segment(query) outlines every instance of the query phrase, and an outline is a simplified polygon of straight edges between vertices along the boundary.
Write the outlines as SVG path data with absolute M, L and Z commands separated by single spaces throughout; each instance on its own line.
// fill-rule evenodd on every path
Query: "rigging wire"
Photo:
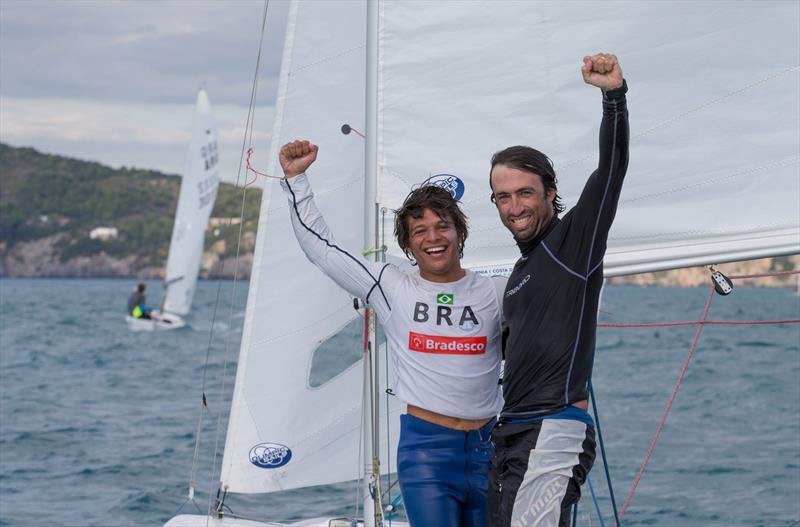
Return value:
M 710 290 L 703 313 L 700 320 L 663 323 L 650 323 L 618 324 L 598 323 L 598 327 L 617 328 L 662 327 L 697 325 L 694 339 L 656 431 L 651 440 L 648 450 L 621 510 L 618 513 L 606 457 L 595 397 L 591 381 L 589 383 L 589 390 L 594 417 L 598 434 L 598 443 L 600 447 L 607 481 L 615 518 L 615 527 L 620 527 L 622 517 L 629 506 L 639 482 L 648 463 L 664 425 L 668 414 L 676 396 L 698 342 L 703 327 L 707 325 L 760 325 L 773 324 L 800 323 L 800 319 L 768 320 L 740 320 L 736 321 L 718 320 L 708 320 L 707 318 L 715 290 L 713 285 Z M 729 279 L 747 279 L 780 276 L 796 275 L 800 274 L 800 270 L 791 270 L 742 275 L 731 275 Z M 589 485 L 595 505 L 597 514 L 602 526 L 603 520 L 590 478 L 588 480 Z
M 355 498 L 355 504 L 353 518 L 357 518 L 359 513 L 361 500 L 361 491 L 364 481 L 362 477 L 365 473 L 362 466 L 366 466 L 365 454 L 363 448 L 364 431 L 367 419 L 367 413 L 366 406 L 362 401 L 362 406 L 359 433 L 359 437 L 357 461 L 357 472 L 358 476 L 355 482 L 356 487 Z M 363 348 L 362 355 L 362 360 L 366 360 L 367 351 L 368 329 L 368 315 L 365 308 L 364 317 Z
M 203 513 L 199 506 L 193 498 L 192 496 L 191 498 L 187 498 L 176 510 L 172 515 L 172 517 L 173 517 L 177 516 L 186 504 L 190 502 L 194 505 L 198 513 L 202 515 Z
M 614 516 L 619 525 L 619 520 L 617 506 L 607 459 L 597 403 L 594 393 L 591 374 L 587 384 L 594 421 L 594 427 L 597 432 L 597 443 L 599 446 L 606 480 L 612 505 Z M 598 312 L 600 312 L 599 307 L 602 305 L 604 292 L 608 281 L 604 278 L 602 283 L 598 305 Z M 595 507 L 598 517 L 602 525 L 603 521 L 598 502 L 592 489 L 592 494 Z M 596 353 L 596 342 L 592 351 L 592 364 L 594 364 Z M 587 474 L 587 479 L 591 489 L 591 481 Z M 577 522 L 573 521 L 573 527 Z
M 615 520 L 617 527 L 621 526 L 620 521 L 621 516 L 618 512 L 617 506 L 607 459 L 597 405 L 591 379 L 589 380 L 589 391 L 596 429 L 598 436 L 598 443 L 599 445 L 610 496 Z M 600 516 L 601 522 L 602 524 L 602 516 Z
M 708 320 L 686 321 L 659 323 L 598 323 L 596 326 L 606 328 L 632 328 L 655 327 L 671 327 L 684 326 L 707 325 L 768 325 L 794 323 L 800 323 L 800 319 L 778 319 L 776 320 L 762 320 L 758 321 L 740 320 L 733 321 L 725 320 Z
M 711 285 L 701 319 L 690 323 L 669 323 L 664 325 L 684 325 L 691 324 L 697 326 L 694 338 L 672 391 L 656 430 L 651 440 L 646 453 L 624 503 L 619 512 L 619 516 L 614 527 L 619 527 L 621 519 L 627 510 L 632 500 L 638 485 L 651 457 L 657 442 L 662 432 L 668 415 L 685 375 L 692 357 L 695 351 L 704 326 L 712 323 L 723 324 L 753 324 L 800 323 L 800 320 L 752 321 L 711 321 L 707 320 L 715 290 Z M 792 271 L 773 272 L 745 275 L 730 276 L 731 279 L 742 279 L 792 275 L 800 274 L 800 270 L 790 270 Z M 615 325 L 597 324 L 602 327 L 646 327 L 663 326 L 660 324 L 637 324 Z
M 731 91 L 718 97 L 707 100 L 692 108 L 687 109 L 682 112 L 654 125 L 643 131 L 631 136 L 631 141 L 640 139 L 662 128 L 670 126 L 682 119 L 732 97 L 739 95 L 754 88 L 770 82 L 790 73 L 796 72 L 800 69 L 800 65 L 792 65 L 778 72 L 770 74 L 744 86 Z M 568 168 L 590 160 L 594 158 L 594 154 L 590 154 L 567 162 L 560 167 L 562 172 Z
M 390 386 L 389 362 L 389 349 L 388 344 L 384 346 L 385 352 L 385 384 L 386 388 L 385 393 L 386 406 L 387 466 L 386 470 L 387 476 L 387 487 L 386 492 L 388 504 L 386 511 L 388 514 L 388 519 L 389 527 L 392 525 L 392 517 L 395 512 L 396 503 L 392 499 L 391 490 L 394 484 L 392 481 L 391 470 L 391 437 L 390 411 L 391 391 L 388 387 Z M 386 261 L 385 218 L 387 211 L 387 207 L 381 207 L 380 212 L 380 242 L 381 246 L 380 253 L 381 262 L 385 264 Z M 378 348 L 377 353 L 379 352 L 380 346 L 376 337 L 376 344 Z M 379 251 L 376 249 L 370 249 L 371 254 Z
M 253 85 L 251 91 L 251 98 L 248 113 L 245 134 L 249 136 L 247 140 L 248 145 L 252 145 L 258 84 L 258 74 L 260 70 L 261 58 L 269 6 L 269 0 L 265 0 L 264 5 L 258 51 L 255 67 Z M 234 308 L 239 276 L 239 261 L 244 224 L 244 219 L 247 194 L 246 184 L 242 191 L 241 209 L 235 257 L 233 284 L 229 303 L 228 326 L 233 328 Z M 220 443 L 223 411 L 218 411 L 218 416 L 211 470 L 209 491 L 213 488 Z M 225 390 L 231 346 L 231 333 L 229 330 L 226 335 L 223 371 L 220 383 L 220 394 L 224 394 Z M 238 187 L 242 171 L 242 161 L 243 153 L 240 157 L 236 183 Z
M 595 507 L 595 511 L 598 517 L 601 527 L 605 527 L 602 515 L 599 504 L 592 482 L 591 477 L 587 477 L 587 481 L 592 499 Z
M 208 368 L 222 289 L 222 277 L 217 281 L 217 287 L 202 376 L 202 402 L 195 431 L 195 442 L 189 488 L 189 499 L 177 510 L 180 511 L 187 502 L 192 501 L 199 508 L 194 501 L 194 491 L 196 483 L 202 423 L 205 413 L 209 410 L 206 393 Z M 235 186 L 240 186 L 245 149 L 246 144 L 252 144 L 253 128 L 258 81 L 269 3 L 269 0 L 264 0 L 260 37 L 249 106 Z M 234 261 L 234 273 L 233 284 L 229 306 L 229 328 L 233 328 L 234 302 L 238 284 L 239 260 L 243 230 L 247 190 L 247 185 L 243 185 L 242 201 L 236 250 Z M 224 504 L 224 497 L 214 506 L 212 497 L 215 484 L 214 477 L 219 449 L 221 423 L 223 412 L 221 406 L 218 411 L 214 445 L 211 463 L 207 512 L 209 518 L 213 507 L 219 512 L 224 508 L 231 509 Z M 222 379 L 220 383 L 220 394 L 225 393 L 225 383 L 229 363 L 231 331 L 228 331 L 226 336 Z M 224 262 L 220 274 L 224 273 Z M 228 226 L 232 225 L 229 218 Z
M 695 350 L 704 326 L 701 324 L 696 328 L 694 339 L 672 392 L 656 430 L 651 440 L 646 454 L 624 503 L 619 513 L 619 519 L 623 517 L 631 502 L 639 482 L 645 470 L 666 422 L 667 417 L 676 397 Z M 707 318 L 715 291 L 712 285 L 709 291 L 701 319 L 703 321 Z M 620 524 L 618 520 L 614 527 L 619 527 Z

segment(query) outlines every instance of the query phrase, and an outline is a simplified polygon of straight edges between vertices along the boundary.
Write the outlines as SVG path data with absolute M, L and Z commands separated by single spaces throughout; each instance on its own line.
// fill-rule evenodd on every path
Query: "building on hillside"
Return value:
M 90 239 L 97 239 L 102 241 L 106 241 L 118 238 L 118 232 L 117 228 L 113 227 L 104 227 L 100 226 L 93 229 L 89 232 Z
M 208 223 L 205 230 L 222 226 L 237 225 L 241 223 L 241 218 L 237 217 L 210 217 Z

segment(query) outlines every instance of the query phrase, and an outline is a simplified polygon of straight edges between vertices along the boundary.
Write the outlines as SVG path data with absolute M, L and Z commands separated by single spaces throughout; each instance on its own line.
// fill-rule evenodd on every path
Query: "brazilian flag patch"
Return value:
M 437 295 L 437 304 L 448 305 L 453 305 L 454 297 L 454 295 L 445 293 L 442 293 Z

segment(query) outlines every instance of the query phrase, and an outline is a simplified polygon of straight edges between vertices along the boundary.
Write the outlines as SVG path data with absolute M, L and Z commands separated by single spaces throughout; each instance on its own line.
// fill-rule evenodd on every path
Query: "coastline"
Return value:
M 700 266 L 680 269 L 608 278 L 608 284 L 623 284 L 645 286 L 674 287 L 694 287 L 710 284 L 710 273 L 707 266 Z M 713 267 L 727 276 L 763 274 L 774 272 L 790 271 L 800 268 L 800 255 L 797 254 L 779 258 L 767 258 L 716 265 Z M 785 287 L 794 288 L 798 287 L 798 275 L 780 275 L 749 279 L 736 279 L 736 285 L 746 287 Z

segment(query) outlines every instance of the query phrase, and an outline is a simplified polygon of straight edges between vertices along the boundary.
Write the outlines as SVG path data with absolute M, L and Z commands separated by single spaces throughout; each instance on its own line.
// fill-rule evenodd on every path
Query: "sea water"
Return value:
M 247 283 L 200 281 L 188 328 L 158 333 L 129 333 L 123 319 L 127 297 L 136 282 L 129 280 L 0 280 L 0 526 L 160 526 L 176 512 L 205 512 L 214 496 L 247 294 Z M 621 525 L 698 526 L 800 526 L 800 324 L 762 326 L 706 326 L 653 454 Z M 695 335 L 695 327 L 599 329 L 596 349 L 594 386 L 617 508 L 622 506 L 664 410 Z M 701 318 L 708 288 L 677 289 L 610 286 L 604 292 L 600 321 L 618 323 L 687 321 Z M 357 499 L 353 482 L 259 496 L 230 496 L 226 502 L 236 513 L 274 521 L 292 521 L 312 516 L 352 514 Z M 800 298 L 790 289 L 737 289 L 728 297 L 714 296 L 709 318 L 715 320 L 800 319 Z M 599 454 L 590 478 L 605 525 L 614 525 L 610 495 Z M 194 502 L 186 501 L 203 390 L 209 403 L 203 417 Z M 577 525 L 601 526 L 588 486 L 584 484 Z M 151 303 L 158 302 L 159 284 L 147 282 Z

